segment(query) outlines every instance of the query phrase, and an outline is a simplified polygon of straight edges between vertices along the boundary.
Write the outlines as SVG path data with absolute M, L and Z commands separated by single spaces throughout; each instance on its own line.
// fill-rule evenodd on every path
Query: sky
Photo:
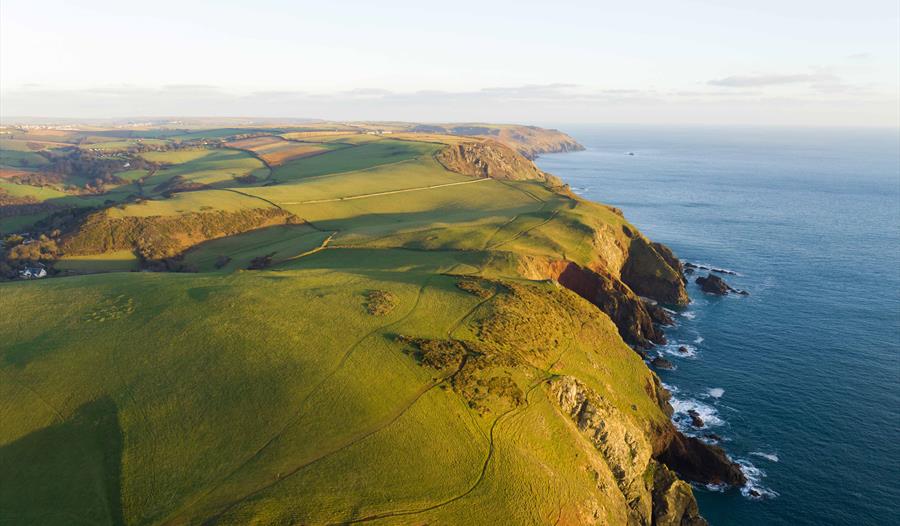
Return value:
M 895 0 L 730 0 L 536 1 L 446 0 L 441 2 L 395 1 L 158 0 L 153 2 L 25 0 L 0 0 L 0 119 L 7 123 L 18 117 L 99 118 L 201 116 L 319 118 L 339 120 L 474 121 L 478 122 L 845 126 L 900 126 L 900 3 Z

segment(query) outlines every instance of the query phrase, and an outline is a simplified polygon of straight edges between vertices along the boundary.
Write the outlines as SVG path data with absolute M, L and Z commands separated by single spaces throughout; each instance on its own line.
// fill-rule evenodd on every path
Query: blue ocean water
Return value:
M 696 434 L 718 433 L 727 452 L 744 465 L 762 499 L 735 490 L 695 489 L 702 513 L 713 525 L 880 525 L 900 523 L 900 137 L 897 130 L 616 127 L 559 126 L 584 144 L 588 151 L 542 156 L 538 166 L 561 177 L 580 195 L 622 208 L 627 218 L 651 238 L 669 245 L 683 260 L 732 270 L 739 274 L 723 276 L 733 287 L 750 290 L 751 296 L 711 297 L 689 284 L 692 303 L 676 315 L 677 326 L 667 332 L 671 344 L 660 349 L 678 368 L 658 373 L 674 393 L 673 403 L 681 427 Z M 684 419 L 689 408 L 695 408 L 706 422 L 706 429 L 693 431 Z

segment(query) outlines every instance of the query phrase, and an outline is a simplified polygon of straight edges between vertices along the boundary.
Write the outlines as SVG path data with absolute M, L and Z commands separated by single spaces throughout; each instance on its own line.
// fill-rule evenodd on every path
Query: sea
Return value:
M 689 281 L 690 305 L 675 310 L 676 325 L 667 330 L 668 344 L 654 349 L 675 364 L 675 370 L 657 372 L 672 393 L 676 426 L 695 436 L 717 435 L 730 457 L 741 465 L 750 482 L 744 489 L 695 486 L 701 512 L 711 525 L 900 525 L 900 133 L 897 129 L 591 126 L 557 125 L 587 147 L 586 151 L 541 156 L 536 164 L 563 179 L 580 196 L 618 207 L 646 236 L 670 246 L 683 261 L 719 270 L 728 283 L 751 294 L 720 297 L 704 294 L 692 280 L 710 271 L 698 270 Z M 697 410 L 705 427 L 692 427 L 687 411 Z

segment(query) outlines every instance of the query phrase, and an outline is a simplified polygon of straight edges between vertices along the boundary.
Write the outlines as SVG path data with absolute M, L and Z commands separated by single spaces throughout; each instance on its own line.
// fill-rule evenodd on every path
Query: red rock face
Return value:
M 554 279 L 562 285 L 592 303 L 608 315 L 616 325 L 622 338 L 628 343 L 648 348 L 653 343 L 661 343 L 665 342 L 663 333 L 655 327 L 644 303 L 626 285 L 612 277 L 602 274 L 567 261 L 557 260 L 550 263 L 548 278 Z

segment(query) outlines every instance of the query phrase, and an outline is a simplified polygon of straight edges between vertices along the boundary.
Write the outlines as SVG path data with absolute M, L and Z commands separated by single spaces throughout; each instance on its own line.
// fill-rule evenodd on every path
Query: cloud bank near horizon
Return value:
M 463 91 L 425 90 L 402 92 L 376 88 L 359 88 L 331 93 L 296 90 L 266 90 L 237 93 L 213 85 L 179 84 L 151 87 L 122 85 L 80 89 L 56 89 L 50 86 L 30 85 L 2 92 L 1 118 L 6 122 L 17 117 L 70 118 L 118 118 L 138 116 L 313 118 L 336 120 L 476 121 L 537 123 L 542 122 L 659 124 L 881 125 L 900 126 L 900 101 L 895 97 L 866 92 L 862 87 L 845 85 L 828 72 L 784 75 L 733 76 L 708 81 L 708 88 L 674 91 L 646 89 L 594 88 L 565 83 L 531 84 Z M 770 89 L 803 85 L 803 91 Z M 773 123 L 772 115 L 780 115 Z

